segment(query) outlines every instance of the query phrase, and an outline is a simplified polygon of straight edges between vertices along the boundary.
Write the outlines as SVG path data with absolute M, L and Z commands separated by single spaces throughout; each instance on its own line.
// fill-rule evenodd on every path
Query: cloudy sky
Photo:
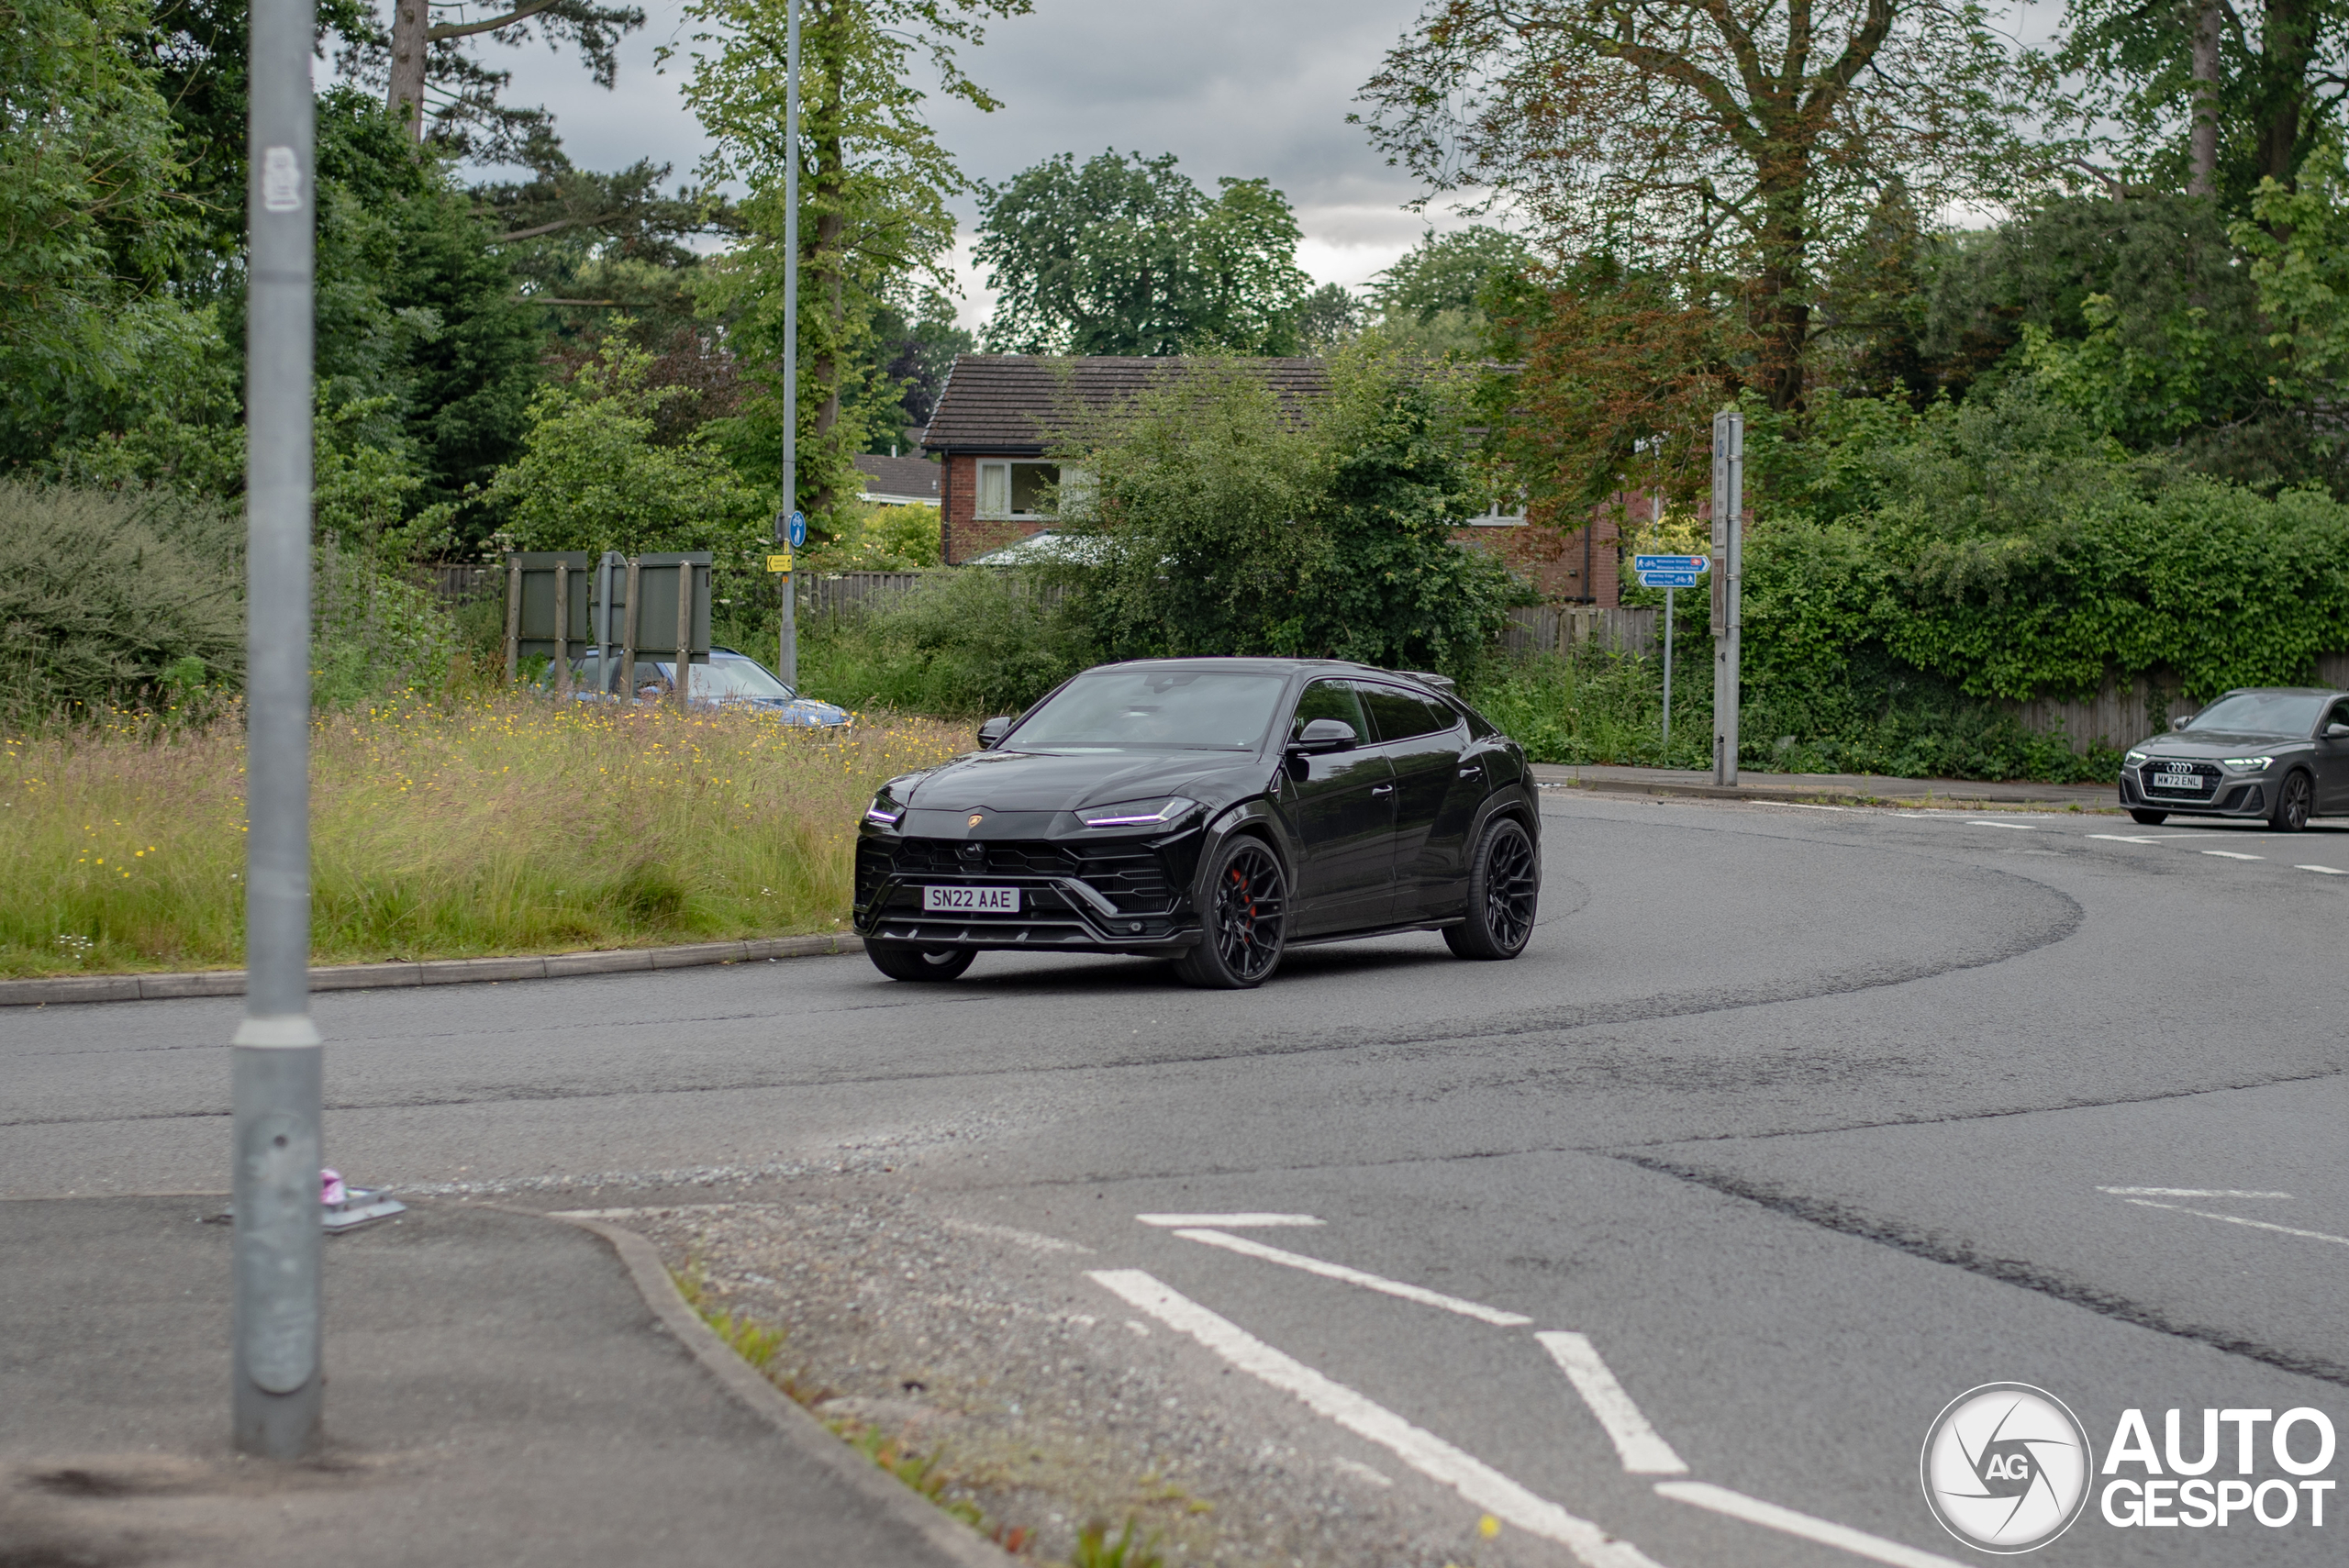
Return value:
M 1217 176 L 1266 176 L 1290 198 L 1306 237 L 1298 261 L 1317 281 L 1358 285 L 1412 245 L 1429 220 L 1402 209 L 1418 190 L 1402 172 L 1387 168 L 1359 128 L 1344 123 L 1359 87 L 1419 12 L 1419 0 L 1036 0 L 1033 15 L 990 26 L 985 48 L 965 54 L 967 69 L 1005 104 L 992 116 L 938 99 L 932 124 L 970 175 L 996 182 L 1060 151 L 1174 152 L 1186 172 L 1210 190 Z M 657 74 L 652 56 L 662 43 L 690 44 L 679 0 L 646 0 L 650 24 L 625 45 L 617 92 L 595 88 L 573 56 L 551 54 L 543 45 L 481 51 L 516 73 L 508 101 L 549 106 L 574 161 L 608 170 L 647 156 L 689 172 L 704 149 L 699 126 L 677 98 L 682 61 Z M 966 270 L 964 319 L 974 325 L 986 314 L 985 289 Z

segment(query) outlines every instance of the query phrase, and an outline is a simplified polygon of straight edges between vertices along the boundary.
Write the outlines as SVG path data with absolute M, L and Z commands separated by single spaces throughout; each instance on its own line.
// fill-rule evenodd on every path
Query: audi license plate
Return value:
M 925 912 L 953 912 L 1017 913 L 1019 907 L 1019 890 L 1016 887 L 955 886 L 924 886 L 923 891 L 923 908 Z
M 2203 787 L 2199 774 L 2189 773 L 2156 772 L 2153 776 L 2152 787 L 2158 789 L 2198 792 Z

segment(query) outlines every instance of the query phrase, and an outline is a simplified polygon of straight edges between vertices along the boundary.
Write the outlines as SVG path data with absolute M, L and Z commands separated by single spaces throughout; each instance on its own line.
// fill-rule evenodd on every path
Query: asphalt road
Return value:
M 912 1194 L 944 1216 L 1067 1240 L 1071 1290 L 1181 1343 L 1199 1393 L 1465 1512 L 1494 1514 L 1531 1561 L 1746 1566 L 1974 1559 L 1924 1508 L 1917 1456 L 1936 1413 L 1976 1385 L 2021 1381 L 2064 1399 L 2103 1456 L 2125 1410 L 2183 1411 L 2190 1462 L 2204 1410 L 2317 1408 L 2349 1429 L 2349 1164 L 2343 1141 L 2349 828 L 2298 835 L 2064 814 L 1982 817 L 1556 796 L 1547 800 L 1543 929 L 1515 963 L 1465 965 L 1428 937 L 1300 951 L 1258 993 L 1190 993 L 1144 963 L 988 955 L 952 986 L 892 984 L 859 958 L 317 998 L 329 1053 L 328 1158 L 356 1180 L 573 1208 L 782 1181 Z M 192 1000 L 0 1013 L 0 1196 L 222 1190 L 226 1185 L 227 1055 L 238 1003 Z M 2041 1562 L 2337 1563 L 2348 1500 L 2297 1487 L 2257 1426 L 2247 1480 L 2292 1523 L 2120 1529 L 2088 1508 Z M 2212 1481 L 2238 1473 L 2232 1424 Z M 1138 1217 L 1241 1216 L 1185 1228 Z

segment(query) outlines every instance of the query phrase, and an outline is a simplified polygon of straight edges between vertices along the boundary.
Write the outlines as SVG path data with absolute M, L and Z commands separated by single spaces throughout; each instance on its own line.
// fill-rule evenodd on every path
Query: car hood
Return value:
M 921 775 L 903 803 L 921 809 L 1012 811 L 1067 811 L 1092 805 L 1180 795 L 1214 808 L 1257 791 L 1264 785 L 1265 766 L 1254 753 L 990 751 L 964 756 Z
M 2132 749 L 2153 756 L 2201 760 L 2218 760 L 2232 756 L 2271 754 L 2280 750 L 2306 744 L 2305 739 L 2288 736 L 2208 732 L 2168 732 L 2152 737 Z
M 737 697 L 719 700 L 718 706 L 763 713 L 788 724 L 820 727 L 840 725 L 848 722 L 849 715 L 837 706 L 807 697 L 785 699 Z

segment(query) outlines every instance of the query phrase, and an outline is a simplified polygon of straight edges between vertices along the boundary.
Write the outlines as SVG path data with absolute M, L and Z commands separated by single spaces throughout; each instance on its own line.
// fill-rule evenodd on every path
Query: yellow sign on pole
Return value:
M 787 553 L 771 554 L 767 556 L 767 569 L 770 573 L 787 573 L 794 570 L 792 554 Z

